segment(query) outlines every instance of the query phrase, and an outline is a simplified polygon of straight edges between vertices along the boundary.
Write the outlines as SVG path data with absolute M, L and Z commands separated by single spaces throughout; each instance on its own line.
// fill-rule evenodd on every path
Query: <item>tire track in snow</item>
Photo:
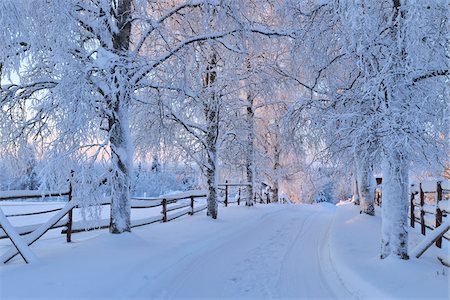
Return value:
M 324 260 L 319 260 L 320 269 L 323 274 L 332 274 L 332 276 L 328 276 L 328 280 L 327 280 L 329 288 L 332 289 L 336 297 L 334 298 L 345 299 L 360 299 L 357 295 L 351 293 L 344 282 L 340 276 L 337 272 L 334 266 L 331 258 L 330 239 L 331 226 L 332 226 L 333 221 L 332 219 L 327 228 L 326 233 L 326 238 L 321 241 L 322 245 L 317 249 L 318 253 L 317 255 Z M 341 288 L 335 288 L 339 286 Z
M 236 226 L 219 237 L 210 238 L 189 249 L 188 253 L 171 262 L 163 272 L 147 281 L 147 285 L 138 287 L 133 296 L 140 298 L 265 298 L 346 298 L 351 297 L 334 273 L 329 271 L 320 261 L 323 257 L 323 249 L 327 246 L 328 232 L 333 216 L 331 212 L 319 212 L 295 207 L 291 207 L 268 213 L 256 220 L 247 223 L 242 231 Z
M 220 248 L 225 247 L 229 240 L 238 233 L 240 228 L 245 228 L 239 232 L 251 235 L 265 219 L 279 215 L 283 213 L 283 208 L 262 214 L 259 218 L 233 224 L 225 230 L 204 239 L 193 241 L 186 244 L 181 247 L 173 248 L 166 251 L 172 255 L 162 255 L 158 265 L 165 265 L 164 269 L 154 270 L 155 262 L 151 259 L 140 263 L 128 276 L 136 278 L 136 280 L 129 280 L 134 283 L 123 289 L 121 295 L 128 295 L 132 294 L 135 298 L 166 298 L 176 290 L 176 286 L 183 286 L 181 283 L 185 281 L 180 274 L 187 274 L 187 278 L 197 268 L 197 261 L 202 261 L 202 256 L 212 252 L 217 252 L 220 259 Z M 164 288 L 168 286 L 172 287 L 169 291 Z M 144 266 L 148 266 L 149 272 Z
M 300 231 L 296 232 L 291 229 L 295 224 L 295 218 L 289 218 L 289 222 L 284 223 L 276 222 L 277 226 L 275 230 L 272 229 L 269 240 L 261 239 L 262 243 L 256 248 L 246 252 L 242 259 L 244 260 L 237 263 L 241 266 L 236 269 L 233 278 L 237 280 L 232 280 L 233 284 L 229 283 L 225 289 L 237 291 L 233 296 L 240 297 L 254 297 L 255 293 L 262 298 L 275 298 L 279 297 L 279 283 L 283 274 L 282 270 L 287 253 L 293 249 L 294 243 L 288 241 L 297 240 L 301 235 L 307 218 L 303 219 L 303 223 L 300 227 Z
M 313 214 L 309 214 L 304 218 L 302 223 L 298 230 L 297 234 L 284 255 L 280 271 L 279 281 L 278 286 L 285 286 L 284 288 L 280 288 L 280 296 L 285 298 L 288 297 L 292 297 L 292 295 L 288 295 L 287 291 L 292 291 L 297 289 L 298 285 L 297 278 L 289 278 L 289 274 L 301 272 L 301 266 L 297 266 L 297 263 L 293 264 L 293 262 L 290 258 L 295 255 L 295 260 L 298 260 L 298 253 L 294 253 L 293 254 L 294 250 L 298 250 L 296 246 L 303 240 L 307 230 L 306 225 L 310 219 L 315 215 Z

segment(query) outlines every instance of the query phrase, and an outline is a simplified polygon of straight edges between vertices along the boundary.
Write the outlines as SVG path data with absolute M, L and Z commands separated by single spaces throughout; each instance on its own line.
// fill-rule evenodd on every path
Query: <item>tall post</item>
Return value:
M 73 208 L 68 211 L 68 221 L 66 227 L 67 227 L 66 234 L 66 242 L 71 242 L 71 238 L 73 221 Z M 72 180 L 74 171 L 72 169 L 70 178 L 69 180 L 69 184 L 68 201 L 71 202 L 72 200 Z
M 239 188 L 238 191 L 238 200 L 237 201 L 239 207 L 240 204 L 241 192 L 241 188 Z
M 436 197 L 436 219 L 435 228 L 439 227 L 442 223 L 442 212 L 440 208 L 439 207 L 439 203 L 442 199 L 442 191 L 441 182 L 439 181 L 437 182 Z M 439 248 L 441 248 L 442 244 L 442 237 L 440 237 L 440 238 L 436 240 L 436 246 Z
M 420 213 L 421 231 L 422 235 L 426 235 L 425 219 L 424 202 L 424 193 L 422 187 L 422 183 L 420 183 Z
M 194 213 L 194 198 L 192 195 L 190 198 L 191 204 L 190 202 L 191 210 L 191 215 L 195 214 Z
M 69 244 L 71 241 L 72 228 L 73 218 L 73 209 L 70 209 L 68 213 L 68 220 L 66 234 L 66 240 Z
M 415 196 L 413 191 L 411 192 L 410 201 L 410 225 L 413 229 L 415 226 L 415 216 L 414 209 L 415 211 L 414 200 Z
M 229 206 L 228 205 L 228 180 L 226 180 L 225 183 L 225 199 L 224 204 L 225 202 L 225 207 Z
M 162 210 L 163 218 L 163 222 L 167 222 L 167 201 L 168 200 L 164 199 L 162 201 Z

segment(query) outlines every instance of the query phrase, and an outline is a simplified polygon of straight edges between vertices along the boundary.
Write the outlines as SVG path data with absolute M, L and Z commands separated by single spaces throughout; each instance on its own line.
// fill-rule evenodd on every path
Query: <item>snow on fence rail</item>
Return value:
M 227 179 L 225 182 L 226 183 L 218 184 L 219 190 L 225 191 L 224 201 L 223 202 L 226 208 L 230 203 L 236 203 L 240 206 L 241 198 L 241 187 L 245 187 L 250 185 L 250 183 L 229 183 Z M 230 199 L 229 190 L 230 187 L 238 187 L 238 195 L 234 200 Z
M 24 190 L 14 190 L 12 191 L 2 191 L 0 194 L 0 201 L 9 200 L 25 199 L 38 198 L 57 197 L 68 196 L 70 192 L 71 191 L 46 191 Z
M 25 190 L 3 191 L 0 194 L 0 201 L 21 200 L 43 198 L 67 197 L 69 202 L 71 199 L 71 188 L 69 188 L 69 191 L 35 191 Z M 16 217 L 22 217 L 34 215 L 40 215 L 63 210 L 63 208 L 55 208 L 57 209 L 43 210 L 38 211 L 25 213 L 5 214 L 5 218 Z M 29 234 L 38 229 L 41 224 L 36 224 L 34 225 L 30 225 L 15 227 L 16 232 L 20 235 L 24 235 Z M 63 215 L 52 227 L 46 230 L 63 227 L 67 226 L 67 220 L 63 220 Z M 3 228 L 0 228 L 0 239 L 8 238 L 8 235 Z
M 67 202 L 64 207 L 28 212 L 5 214 L 5 220 L 9 217 L 26 217 L 54 213 L 47 222 L 41 224 L 37 224 L 22 226 L 15 226 L 14 230 L 17 236 L 23 236 L 23 242 L 29 246 L 51 229 L 64 228 L 61 233 L 66 235 L 66 241 L 70 243 L 72 234 L 85 231 L 109 227 L 109 219 L 100 219 L 96 225 L 89 227 L 82 221 L 73 221 L 74 209 L 81 209 L 79 203 L 72 200 L 72 188 L 69 184 L 69 191 L 8 191 L 0 192 L 0 201 L 5 200 L 24 200 L 34 198 L 44 198 L 67 197 Z M 195 205 L 197 199 L 207 197 L 207 191 L 203 190 L 195 190 L 156 197 L 131 197 L 131 209 L 136 210 L 161 207 L 160 214 L 139 219 L 131 220 L 131 227 L 136 227 L 150 224 L 158 222 L 167 222 L 188 214 L 192 215 L 207 208 L 206 204 Z M 249 184 L 231 183 L 219 184 L 219 186 L 225 187 L 225 206 L 231 203 L 236 203 L 240 205 L 241 198 L 240 187 L 245 186 Z M 5 263 L 9 261 L 18 254 L 23 254 L 17 249 L 9 249 L 0 259 Z M 228 187 L 239 187 L 238 196 L 234 201 L 229 199 Z M 11 237 L 1 225 L 0 227 L 0 239 Z M 111 199 L 106 197 L 97 205 L 106 206 L 111 204 Z
M 438 181 L 436 182 L 424 182 L 419 184 L 419 189 L 417 190 L 413 185 L 411 189 L 410 206 L 410 226 L 414 228 L 416 223 L 419 223 L 421 227 L 421 233 L 426 236 L 426 228 L 433 230 L 443 224 L 443 217 L 446 217 L 450 213 L 449 204 L 449 200 L 443 200 L 443 192 L 450 192 L 450 181 Z M 445 239 L 450 241 L 449 235 L 444 235 L 438 238 L 435 243 L 437 247 L 441 248 L 442 244 L 442 237 Z M 425 204 L 426 194 L 434 195 L 434 199 L 433 204 Z M 419 197 L 415 196 L 419 195 Z
M 220 191 L 224 191 L 224 200 L 219 202 L 224 203 L 226 208 L 230 203 L 236 203 L 239 205 L 242 200 L 241 195 L 241 191 L 243 187 L 247 187 L 251 185 L 251 183 L 233 183 L 226 180 L 225 183 L 218 184 L 218 188 Z M 270 198 L 268 193 L 264 193 L 265 198 L 261 193 L 254 192 L 253 197 L 253 202 L 254 204 L 258 203 L 263 204 L 263 203 L 270 204 L 271 202 Z M 293 204 L 287 195 L 283 195 L 285 196 L 280 196 L 279 202 L 282 204 Z M 230 188 L 235 188 L 238 187 L 238 193 L 236 197 L 232 198 L 230 196 Z
M 443 218 L 446 218 L 450 212 L 450 181 L 429 181 L 420 183 L 417 185 L 411 185 L 410 194 L 409 216 L 410 222 L 410 226 L 414 228 L 417 222 L 420 226 L 422 235 L 426 235 L 426 229 L 434 230 L 435 229 L 443 224 Z M 437 247 L 442 248 L 442 238 L 443 238 L 450 242 L 450 236 L 448 232 L 438 238 L 435 243 Z M 380 206 L 382 205 L 382 201 L 381 190 L 377 189 L 375 196 L 375 203 Z M 443 197 L 445 193 L 447 197 Z
M 100 224 L 94 228 L 86 228 L 85 224 L 80 221 L 74 222 L 73 217 L 73 210 L 81 207 L 78 202 L 72 200 L 72 190 L 70 185 L 69 191 L 59 192 L 23 191 L 12 191 L 0 192 L 0 201 L 5 200 L 23 200 L 35 198 L 67 197 L 67 202 L 64 207 L 60 208 L 21 213 L 16 213 L 4 215 L 6 221 L 0 224 L 0 239 L 5 238 L 10 238 L 16 248 L 12 248 L 2 255 L 0 259 L 5 263 L 9 261 L 18 254 L 22 255 L 26 261 L 25 257 L 30 257 L 26 254 L 23 254 L 23 247 L 18 247 L 21 241 L 16 238 L 22 236 L 23 244 L 30 246 L 47 232 L 51 229 L 65 227 L 62 233 L 66 235 L 66 241 L 70 242 L 73 233 L 89 230 L 109 227 L 109 219 L 103 219 L 99 221 Z M 173 220 L 187 214 L 192 215 L 207 208 L 205 204 L 195 206 L 196 199 L 206 197 L 206 191 L 199 190 L 191 191 L 168 195 L 156 198 L 152 197 L 133 197 L 131 200 L 131 209 L 138 209 L 162 207 L 161 214 L 141 219 L 131 221 L 131 227 L 136 227 L 158 222 L 165 222 Z M 42 215 L 57 212 L 48 219 L 48 221 L 42 224 L 37 224 L 24 226 L 8 227 L 9 222 L 7 217 L 27 217 L 35 215 Z M 110 205 L 111 199 L 105 198 L 99 205 Z M 7 229 L 14 229 L 14 234 L 11 238 L 11 231 Z M 180 200 L 187 200 L 182 203 Z
M 1 213 L 3 217 L 0 223 L 4 235 L 12 241 L 14 247 L 10 249 L 4 254 L 0 258 L 5 264 L 18 254 L 22 256 L 27 263 L 30 262 L 29 256 L 31 252 L 28 247 L 44 235 L 47 231 L 56 226 L 67 213 L 71 212 L 76 205 L 76 202 L 72 201 L 72 187 L 70 183 L 68 192 L 51 192 L 29 191 L 11 191 L 5 192 L 0 195 L 0 200 L 28 199 L 32 198 L 49 197 L 55 197 L 68 196 L 68 203 L 62 208 L 45 223 L 38 225 L 30 229 L 22 240 L 20 236 L 20 231 L 11 226 L 6 216 L 3 215 L 3 210 Z
M 203 190 L 192 190 L 194 191 L 189 191 L 157 197 L 131 197 L 131 209 L 141 209 L 161 207 L 161 214 L 156 216 L 152 216 L 135 220 L 131 220 L 131 228 L 146 225 L 158 222 L 167 222 L 188 214 L 191 215 L 206 209 L 207 206 L 203 204 L 195 206 L 196 198 L 206 198 L 207 192 Z M 69 218 L 67 229 L 62 231 L 62 233 L 75 233 L 91 230 L 105 228 L 109 228 L 109 219 L 101 219 L 96 227 L 87 228 L 82 221 L 74 222 L 72 218 Z M 104 198 L 99 205 L 111 205 L 111 198 Z M 178 202 L 181 200 L 188 200 L 188 202 Z M 68 242 L 70 242 L 70 238 L 68 238 Z
M 131 221 L 131 226 L 136 227 L 162 221 L 166 222 L 187 214 L 193 214 L 206 209 L 206 205 L 195 206 L 194 204 L 196 199 L 206 197 L 206 191 L 199 190 L 196 190 L 159 197 L 131 197 L 131 209 L 140 209 L 162 207 L 161 215 Z M 67 212 L 67 219 L 64 214 L 50 229 L 65 227 L 62 233 L 66 235 L 67 242 L 71 242 L 71 234 L 73 233 L 100 228 L 107 228 L 109 225 L 109 219 L 105 219 L 99 220 L 99 225 L 94 228 L 86 228 L 83 221 L 73 221 L 73 210 L 81 207 L 77 204 Z M 50 192 L 28 191 L 9 191 L 0 193 L 0 200 L 12 200 L 38 198 L 45 198 L 67 196 L 71 202 L 71 196 L 70 192 Z M 6 214 L 5 217 L 25 217 L 33 215 L 41 215 L 60 211 L 65 208 L 57 208 L 30 212 Z M 41 224 L 30 225 L 15 227 L 17 232 L 21 235 L 25 235 L 30 233 L 37 229 Z M 110 205 L 111 201 L 110 198 L 104 198 L 98 205 Z M 4 230 L 0 228 L 0 239 L 8 237 Z M 185 210 L 181 213 L 167 214 L 188 207 L 191 209 Z M 190 200 L 190 203 L 178 203 L 179 200 L 186 200 Z

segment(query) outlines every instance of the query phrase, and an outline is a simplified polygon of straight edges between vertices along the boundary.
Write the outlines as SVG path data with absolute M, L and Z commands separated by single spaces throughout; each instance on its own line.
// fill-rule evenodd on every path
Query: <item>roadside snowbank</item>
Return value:
M 408 262 L 393 258 L 384 260 L 379 259 L 379 251 L 381 243 L 381 211 L 377 210 L 377 216 L 373 217 L 359 213 L 359 209 L 351 203 L 346 203 L 337 206 L 335 218 L 330 234 L 330 247 L 331 257 L 334 267 L 348 289 L 358 298 L 371 299 L 386 299 L 390 298 L 401 299 L 417 298 L 428 299 L 449 299 L 449 270 L 438 262 L 436 257 L 449 251 L 447 242 L 443 242 L 443 249 L 439 249 L 433 246 L 419 259 L 411 258 Z M 410 238 L 409 249 L 413 249 L 423 238 L 415 229 L 410 228 Z

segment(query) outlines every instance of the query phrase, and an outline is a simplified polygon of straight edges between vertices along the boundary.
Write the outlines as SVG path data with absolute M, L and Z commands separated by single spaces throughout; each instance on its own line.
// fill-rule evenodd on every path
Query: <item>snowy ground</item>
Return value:
M 439 249 L 433 245 L 420 259 L 411 258 L 407 261 L 393 259 L 379 260 L 381 240 L 381 212 L 377 206 L 376 217 L 360 214 L 358 208 L 351 203 L 337 206 L 337 211 L 330 235 L 331 253 L 332 261 L 339 274 L 344 280 L 346 285 L 353 294 L 359 298 L 365 298 L 384 299 L 388 298 L 401 299 L 449 299 L 449 269 L 440 264 L 437 259 L 437 255 L 449 257 L 449 243 L 443 239 L 443 248 Z M 409 249 L 411 250 L 425 238 L 420 233 L 420 225 L 415 228 L 409 228 Z
M 407 263 L 392 261 L 382 262 L 378 259 L 379 219 L 359 215 L 356 208 L 348 205 L 337 207 L 325 204 L 316 206 L 260 205 L 250 208 L 235 205 L 227 208 L 221 208 L 218 220 L 214 221 L 207 218 L 203 212 L 193 216 L 188 216 L 163 224 L 157 224 L 135 228 L 131 234 L 111 235 L 104 231 L 75 234 L 73 244 L 64 243 L 64 236 L 51 234 L 31 247 L 41 261 L 37 264 L 25 265 L 19 257 L 7 265 L 0 266 L 0 299 L 23 298 L 53 299 L 70 298 L 82 299 L 139 298 L 143 299 L 162 298 L 338 298 L 396 297 L 403 298 L 415 297 L 448 299 L 448 273 L 439 264 L 432 253 L 427 253 L 424 258 Z M 9 247 L 5 239 L 0 244 L 0 255 Z M 364 232 L 371 232 L 372 238 L 363 238 Z

